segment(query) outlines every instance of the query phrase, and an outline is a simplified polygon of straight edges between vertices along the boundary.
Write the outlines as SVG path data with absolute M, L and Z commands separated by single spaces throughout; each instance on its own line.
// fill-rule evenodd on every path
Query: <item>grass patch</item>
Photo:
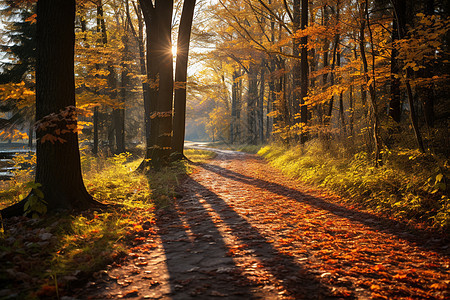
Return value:
M 187 158 L 193 162 L 197 163 L 201 163 L 213 158 L 217 156 L 216 152 L 211 151 L 195 149 L 186 149 L 185 148 L 184 153 Z
M 193 167 L 186 162 L 177 162 L 157 172 L 151 172 L 145 175 L 135 171 L 141 160 L 132 158 L 130 154 L 125 153 L 111 157 L 95 157 L 87 155 L 82 156 L 83 177 L 88 191 L 96 199 L 107 204 L 107 208 L 101 211 L 91 210 L 76 214 L 60 213 L 41 219 L 29 219 L 22 217 L 4 220 L 4 230 L 0 239 L 0 262 L 3 267 L 0 273 L 0 279 L 12 292 L 19 291 L 16 298 L 34 299 L 64 295 L 64 291 L 80 280 L 84 280 L 117 260 L 128 252 L 133 251 L 133 247 L 144 242 L 152 249 L 147 239 L 156 233 L 154 226 L 155 222 L 155 211 L 170 206 L 174 198 L 178 196 L 176 190 L 180 176 L 191 172 Z M 12 182 L 20 185 L 10 185 L 0 192 L 9 197 L 0 199 L 1 205 L 6 206 L 17 201 L 21 196 L 26 194 L 25 184 L 33 177 L 30 170 L 22 170 L 24 176 L 16 176 Z M 194 162 L 201 162 L 214 156 L 214 152 L 198 150 L 188 150 L 185 155 Z M 23 287 L 25 279 L 28 283 L 27 287 Z
M 386 160 L 385 166 L 375 168 L 366 153 L 362 152 L 356 154 L 349 158 L 344 156 L 333 155 L 318 142 L 312 141 L 304 147 L 293 147 L 289 148 L 271 145 L 262 148 L 258 153 L 265 158 L 274 166 L 290 176 L 312 184 L 332 190 L 348 198 L 351 202 L 359 204 L 373 211 L 405 220 L 414 220 L 426 223 L 438 228 L 445 229 L 450 227 L 450 204 L 448 192 L 445 181 L 450 175 L 448 161 L 425 155 L 413 150 L 400 150 L 384 153 Z

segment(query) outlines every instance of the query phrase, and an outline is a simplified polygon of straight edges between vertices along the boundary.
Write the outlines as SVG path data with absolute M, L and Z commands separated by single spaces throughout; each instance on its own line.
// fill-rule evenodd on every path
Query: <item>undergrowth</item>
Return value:
M 176 188 L 182 175 L 191 172 L 192 167 L 186 162 L 177 162 L 157 172 L 143 174 L 135 171 L 141 160 L 132 158 L 129 152 L 111 157 L 95 157 L 88 155 L 82 155 L 83 178 L 88 192 L 97 200 L 108 205 L 101 211 L 90 210 L 80 213 L 60 213 L 41 219 L 31 220 L 20 218 L 9 223 L 5 222 L 5 230 L 0 239 L 0 259 L 9 273 L 0 272 L 0 280 L 10 280 L 15 274 L 26 274 L 35 281 L 32 288 L 22 290 L 18 296 L 31 299 L 39 297 L 55 297 L 59 288 L 70 287 L 72 281 L 87 278 L 125 254 L 134 244 L 146 242 L 144 237 L 155 233 L 155 210 L 170 206 L 176 194 Z M 2 197 L 0 202 L 3 207 L 16 202 L 27 193 L 26 185 L 32 178 L 31 168 L 25 168 L 17 173 L 11 184 L 2 189 Z M 185 154 L 191 161 L 200 162 L 212 157 L 212 152 L 200 150 L 186 150 Z M 34 258 L 38 260 L 32 268 L 27 267 Z M 30 238 L 34 239 L 31 246 L 27 246 Z M 16 261 L 24 261 L 24 265 L 18 265 Z M 13 257 L 5 262 L 2 258 Z M 36 236 L 45 238 L 42 242 Z
M 257 154 L 264 157 L 274 166 L 290 176 L 312 184 L 330 189 L 347 198 L 354 203 L 358 203 L 370 210 L 406 220 L 414 220 L 427 223 L 437 228 L 446 229 L 450 228 L 450 203 L 446 181 L 449 177 L 449 162 L 430 155 L 426 155 L 414 150 L 393 150 L 384 153 L 385 161 L 383 166 L 376 168 L 367 153 L 360 152 L 350 157 L 344 155 L 332 154 L 318 142 L 313 141 L 303 147 L 298 146 L 289 148 L 273 145 L 269 145 L 262 148 Z

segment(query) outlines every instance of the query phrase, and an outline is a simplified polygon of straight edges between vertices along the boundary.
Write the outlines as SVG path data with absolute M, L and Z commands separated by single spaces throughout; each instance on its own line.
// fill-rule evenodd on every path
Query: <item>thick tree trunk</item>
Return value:
M 47 210 L 51 212 L 60 209 L 85 209 L 96 203 L 87 192 L 82 179 L 77 133 L 72 131 L 58 135 L 58 130 L 62 131 L 76 126 L 74 64 L 74 50 L 75 36 L 74 32 L 75 10 L 75 0 L 50 0 L 44 1 L 40 0 L 37 4 L 37 31 L 36 35 L 37 49 L 36 76 L 36 117 L 37 121 L 47 120 L 54 123 L 57 127 L 44 127 L 42 122 L 37 132 L 37 161 L 35 182 L 42 185 L 39 189 L 44 193 L 44 199 L 47 203 Z M 23 214 L 23 206 L 27 198 L 25 200 L 2 211 L 2 216 L 6 217 Z M 64 139 L 64 142 L 56 141 L 54 143 L 47 141 L 43 143 L 42 138 L 47 134 Z
M 157 0 L 156 3 L 158 29 L 160 34 L 159 42 L 156 46 L 160 62 L 159 77 L 159 87 L 157 105 L 159 123 L 159 133 L 157 139 L 157 144 L 160 150 L 159 155 L 153 158 L 164 163 L 170 159 L 169 157 L 172 152 L 171 146 L 172 134 L 173 99 L 173 57 L 172 50 L 171 31 L 173 7 L 173 0 Z
M 175 81 L 177 86 L 175 87 L 174 106 L 173 131 L 172 147 L 173 151 L 182 155 L 183 155 L 184 146 L 185 126 L 186 115 L 187 73 L 188 64 L 189 46 L 192 25 L 196 0 L 185 0 L 183 7 L 177 43 L 177 51 L 175 75 Z

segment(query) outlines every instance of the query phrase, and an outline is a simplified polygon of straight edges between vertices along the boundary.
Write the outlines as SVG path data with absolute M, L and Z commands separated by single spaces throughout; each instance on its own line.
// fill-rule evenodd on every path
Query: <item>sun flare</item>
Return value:
M 177 47 L 176 46 L 172 46 L 172 53 L 175 57 L 177 54 Z

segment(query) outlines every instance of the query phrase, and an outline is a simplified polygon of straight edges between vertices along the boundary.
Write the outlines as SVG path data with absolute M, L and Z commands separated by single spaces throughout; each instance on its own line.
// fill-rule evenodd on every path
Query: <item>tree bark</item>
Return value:
M 376 104 L 375 77 L 372 77 L 372 82 L 369 86 L 370 102 L 371 110 L 370 110 L 373 121 L 373 134 L 375 149 L 375 166 L 382 164 L 381 157 L 381 140 L 379 134 L 379 122 L 376 108 Z M 368 65 L 365 49 L 365 32 L 366 22 L 369 22 L 368 5 L 368 0 L 366 0 L 365 3 L 361 3 L 362 6 L 361 11 L 360 37 L 360 46 L 361 56 L 363 63 L 363 68 L 367 84 L 369 82 Z M 374 69 L 376 65 L 372 64 L 372 73 L 375 73 Z M 374 55 L 373 50 L 371 55 Z M 370 31 L 369 23 L 368 25 Z
M 307 125 L 308 121 L 308 109 L 305 103 L 305 98 L 307 97 L 309 80 L 308 51 L 307 47 L 308 39 L 307 35 L 301 38 L 301 84 L 300 107 L 300 115 L 301 113 L 300 121 L 302 124 L 302 131 L 300 142 L 305 143 L 308 138 L 308 134 L 305 128 L 303 127 Z M 301 4 L 302 6 L 301 29 L 305 30 L 308 25 L 308 0 L 302 0 Z
M 147 146 L 145 158 L 139 169 L 144 169 L 148 166 L 158 168 L 169 160 L 172 152 L 171 143 L 172 138 L 173 92 L 173 61 L 171 37 L 171 28 L 173 5 L 173 0 L 156 0 L 155 6 L 151 0 L 139 0 L 144 16 L 144 20 L 146 25 L 147 41 L 147 79 L 149 86 L 148 99 L 148 103 L 144 103 L 146 123 L 150 123 L 150 133 L 146 132 L 146 138 Z
M 258 101 L 257 106 L 257 118 L 258 138 L 259 142 L 263 143 L 265 141 L 264 130 L 264 106 L 265 84 L 265 62 L 264 59 L 261 63 L 260 72 L 260 85 Z
M 300 51 L 303 55 L 303 53 L 300 48 L 303 46 L 300 38 L 297 37 L 298 31 L 304 28 L 300 25 L 302 25 L 302 17 L 301 4 L 302 0 L 294 0 L 293 3 L 293 49 L 292 53 L 294 57 L 292 74 L 293 78 L 293 85 L 292 89 L 293 91 L 292 104 L 293 106 L 292 113 L 294 120 L 294 124 L 297 124 L 301 122 L 299 114 L 300 114 L 300 109 L 302 77 L 302 62 L 300 59 Z
M 391 98 L 389 104 L 389 114 L 394 121 L 398 123 L 401 121 L 401 114 L 402 100 L 400 86 L 400 70 L 401 70 L 398 59 L 398 51 L 394 45 L 396 41 L 403 37 L 405 29 L 406 24 L 405 20 L 406 0 L 393 0 L 394 10 L 393 8 L 394 13 L 392 35 L 392 42 L 393 46 L 391 54 L 391 63 L 390 94 Z
M 37 130 L 37 161 L 35 182 L 42 185 L 39 189 L 43 192 L 48 212 L 53 212 L 60 209 L 85 209 L 97 203 L 88 193 L 84 185 L 81 171 L 77 132 L 71 131 L 58 135 L 58 131 L 67 130 L 76 126 L 74 63 L 74 52 L 75 36 L 74 32 L 75 12 L 75 0 L 50 0 L 44 1 L 40 0 L 37 4 L 37 31 L 36 35 L 37 49 L 36 76 L 36 120 L 41 121 L 45 118 L 57 126 L 55 127 L 41 127 Z M 2 216 L 6 217 L 23 214 L 23 208 L 27 198 L 17 204 L 2 210 Z M 43 143 L 42 138 L 48 134 L 64 139 L 64 142 L 56 141 L 54 143 L 47 141 Z
M 175 86 L 174 105 L 173 132 L 172 147 L 173 151 L 182 155 L 183 155 L 185 130 L 186 112 L 187 78 L 188 59 L 189 51 L 189 45 L 196 0 L 185 0 L 183 7 L 178 36 L 177 45 L 177 52 L 175 74 L 175 83 L 179 86 Z
M 248 78 L 248 84 L 247 107 L 247 120 L 248 142 L 251 144 L 257 144 L 257 137 L 256 108 L 256 104 L 258 100 L 257 77 L 257 72 L 256 67 L 252 62 L 249 67 Z

